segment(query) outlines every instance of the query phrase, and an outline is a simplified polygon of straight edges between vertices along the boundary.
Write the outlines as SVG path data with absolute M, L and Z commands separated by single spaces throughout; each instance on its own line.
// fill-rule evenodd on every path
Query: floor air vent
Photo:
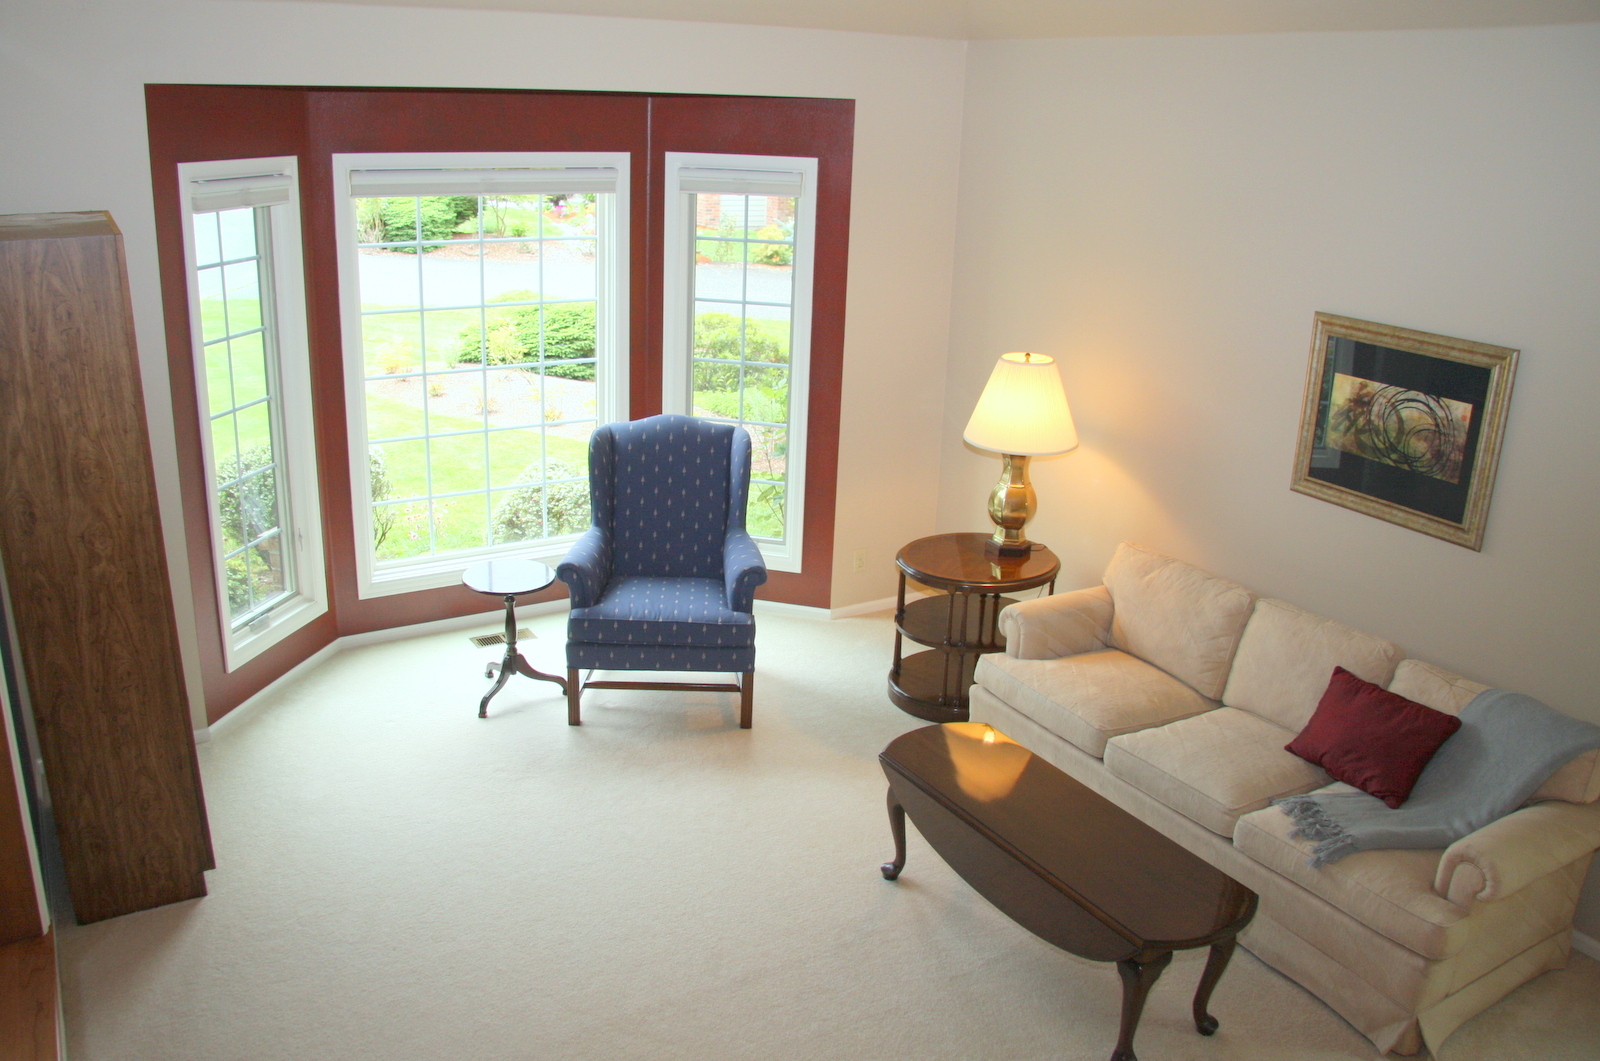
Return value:
M 503 633 L 487 634 L 469 638 L 475 646 L 481 648 L 505 643 L 506 639 Z M 527 628 L 518 628 L 517 633 L 518 640 L 532 639 L 535 635 Z

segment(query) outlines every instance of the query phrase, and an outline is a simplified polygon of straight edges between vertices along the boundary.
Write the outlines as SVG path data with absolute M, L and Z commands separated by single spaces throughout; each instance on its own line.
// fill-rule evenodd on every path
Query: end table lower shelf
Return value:
M 1001 595 L 1048 584 L 1052 592 L 1060 561 L 1044 547 L 1020 557 L 999 557 L 985 551 L 990 536 L 982 533 L 954 533 L 918 539 L 902 549 L 896 559 L 899 570 L 894 657 L 888 680 L 889 700 L 910 715 L 932 722 L 959 722 L 968 719 L 968 693 L 980 655 L 1005 649 L 1005 640 L 998 632 L 998 614 L 1016 600 Z M 935 596 L 906 602 L 907 579 L 940 592 Z M 905 639 L 929 649 L 904 657 Z

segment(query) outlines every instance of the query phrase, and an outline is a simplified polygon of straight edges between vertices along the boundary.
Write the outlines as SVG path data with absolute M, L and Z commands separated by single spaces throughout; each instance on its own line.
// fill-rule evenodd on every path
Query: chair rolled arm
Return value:
M 1109 640 L 1113 605 L 1109 590 L 1104 585 L 1019 602 L 1001 611 L 999 626 L 1007 641 L 1006 654 L 1019 659 L 1052 659 L 1105 648 Z
M 611 567 L 611 548 L 609 540 L 599 526 L 591 526 L 570 548 L 557 568 L 557 577 L 568 586 L 571 607 L 590 607 L 599 602 L 610 579 Z
M 1552 800 L 1519 809 L 1450 844 L 1441 858 L 1433 885 L 1436 892 L 1458 906 L 1469 907 L 1473 901 L 1492 901 L 1505 898 L 1538 879 L 1600 848 L 1600 804 L 1569 804 Z
M 738 526 L 727 531 L 724 546 L 724 580 L 728 607 L 733 611 L 749 613 L 753 610 L 753 590 L 768 580 L 768 575 L 758 547 L 745 529 Z

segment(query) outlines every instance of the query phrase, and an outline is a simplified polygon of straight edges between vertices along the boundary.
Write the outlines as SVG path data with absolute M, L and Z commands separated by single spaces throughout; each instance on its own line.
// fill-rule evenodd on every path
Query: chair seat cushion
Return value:
M 1329 783 L 1326 772 L 1283 749 L 1294 734 L 1271 722 L 1238 709 L 1224 707 L 1157 728 L 1116 736 L 1107 745 L 1103 759 L 1109 772 L 1224 838 L 1233 836 L 1235 821 L 1242 815 L 1263 808 L 1272 798 L 1303 793 Z
M 747 647 L 754 643 L 755 626 L 752 614 L 734 611 L 727 606 L 724 583 L 719 579 L 628 576 L 614 579 L 597 605 L 571 610 L 567 635 L 570 641 L 608 644 L 713 647 Z
M 1115 649 L 1102 649 L 1049 660 L 1019 660 L 1002 653 L 983 655 L 977 667 L 974 681 L 1055 734 L 1095 757 L 1103 756 L 1109 737 L 1162 725 L 1212 709 L 1217 705 L 1177 679 L 1135 657 Z

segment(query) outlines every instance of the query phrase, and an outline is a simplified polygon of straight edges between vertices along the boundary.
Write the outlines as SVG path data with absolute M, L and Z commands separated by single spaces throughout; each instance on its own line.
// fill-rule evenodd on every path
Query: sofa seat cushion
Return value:
M 1217 704 L 1156 667 L 1116 649 L 1103 649 L 1050 660 L 1024 660 L 997 653 L 982 656 L 975 672 L 975 682 L 1061 738 L 1096 757 L 1103 757 L 1108 738 L 1165 724 L 1209 711 Z
M 1286 750 L 1284 746 L 1295 734 L 1248 712 L 1225 707 L 1154 729 L 1125 734 L 1108 741 L 1104 756 L 1106 770 L 1218 835 L 1231 838 L 1237 818 L 1266 806 L 1272 798 L 1303 793 L 1329 784 L 1327 773 Z
M 1355 853 L 1314 870 L 1308 864 L 1315 841 L 1290 836 L 1295 823 L 1278 807 L 1269 807 L 1241 817 L 1234 831 L 1235 848 L 1258 862 L 1321 897 L 1374 930 L 1429 959 L 1442 960 L 1460 949 L 1466 933 L 1454 931 L 1467 913 L 1434 891 L 1433 884 L 1442 849 L 1396 849 Z M 1352 787 L 1336 782 L 1322 791 L 1353 792 Z

